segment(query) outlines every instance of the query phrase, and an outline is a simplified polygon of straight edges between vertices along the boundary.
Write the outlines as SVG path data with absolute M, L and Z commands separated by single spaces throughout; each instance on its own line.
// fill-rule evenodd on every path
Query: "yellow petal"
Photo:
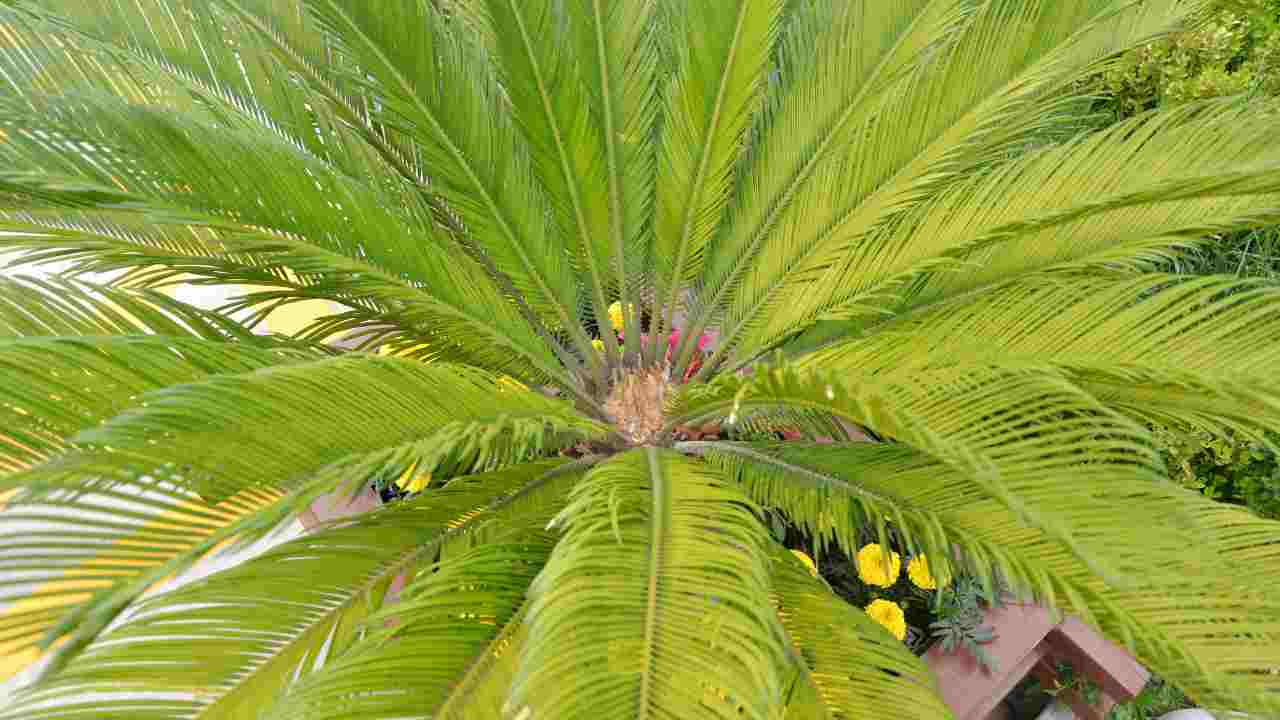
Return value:
M 410 493 L 414 493 L 422 491 L 430 481 L 431 477 L 431 473 L 416 473 L 417 467 L 416 461 L 395 482 L 396 486 Z
M 933 590 L 937 588 L 937 584 L 930 572 L 927 558 L 923 555 L 919 555 L 911 559 L 908 565 L 908 575 L 913 584 L 922 589 Z
M 624 317 L 622 303 L 615 301 L 608 309 L 608 315 L 611 325 L 615 331 L 622 331 L 624 324 Z M 634 315 L 634 304 L 628 304 L 628 311 Z
M 872 601 L 865 609 L 866 613 L 873 619 L 884 627 L 900 641 L 905 638 L 906 632 L 905 613 L 898 604 L 888 600 L 878 599 Z
M 900 554 L 891 551 L 887 552 L 878 544 L 867 544 L 856 555 L 856 565 L 859 577 L 864 583 L 881 587 L 890 587 L 897 581 L 901 567 Z
M 790 552 L 800 560 L 805 565 L 809 572 L 814 577 L 818 577 L 818 571 L 815 563 L 812 558 L 802 551 L 793 549 Z

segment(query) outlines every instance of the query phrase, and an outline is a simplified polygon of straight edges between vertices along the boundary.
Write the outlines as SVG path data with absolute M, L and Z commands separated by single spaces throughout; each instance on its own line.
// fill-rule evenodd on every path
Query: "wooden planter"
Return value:
M 1077 676 L 1091 680 L 1100 690 L 1097 704 L 1088 705 L 1077 694 L 1063 700 L 1069 701 L 1077 719 L 1102 720 L 1114 704 L 1132 699 L 1142 689 L 1150 674 L 1123 649 L 1108 641 L 1078 619 L 1070 616 L 1060 622 L 1046 609 L 1031 604 L 1010 604 L 1003 608 L 987 610 L 985 623 L 995 629 L 995 639 L 983 648 L 997 663 L 996 671 L 987 672 L 968 651 L 961 649 L 946 654 L 936 645 L 926 653 L 925 659 L 936 677 L 942 697 L 958 720 L 993 720 L 1004 717 L 1002 701 L 1016 685 L 1029 675 L 1036 676 L 1046 688 L 1052 686 L 1051 666 L 1060 661 L 1069 662 Z

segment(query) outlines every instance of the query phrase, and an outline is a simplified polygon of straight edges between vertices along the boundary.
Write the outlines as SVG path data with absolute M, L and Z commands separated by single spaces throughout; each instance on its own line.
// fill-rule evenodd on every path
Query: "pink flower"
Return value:
M 678 343 L 682 332 L 678 329 L 673 329 L 668 337 L 668 352 L 672 351 Z M 700 352 L 704 352 L 711 340 L 711 336 L 705 332 L 699 338 L 696 349 Z

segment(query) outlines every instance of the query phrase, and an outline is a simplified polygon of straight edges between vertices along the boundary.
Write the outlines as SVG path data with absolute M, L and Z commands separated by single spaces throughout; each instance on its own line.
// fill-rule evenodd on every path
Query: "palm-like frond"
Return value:
M 334 408 L 331 425 L 287 421 L 295 441 L 287 452 L 272 438 L 244 430 L 256 427 L 248 418 L 264 411 L 266 397 L 278 397 L 273 412 L 311 414 L 318 404 L 335 402 L 325 374 L 352 375 L 337 367 L 232 344 L 200 345 L 201 341 L 159 337 L 121 338 L 89 345 L 69 339 L 34 341 L 11 349 L 14 363 L 37 363 L 54 377 L 54 398 L 39 383 L 18 394 L 11 410 L 20 417 L 13 444 L 24 452 L 8 459 L 22 468 L 40 459 L 48 461 L 5 480 L 5 486 L 29 487 L 40 481 L 50 488 L 11 507 L 5 516 L 14 523 L 50 523 L 49 537 L 64 537 L 66 542 L 33 541 L 22 532 L 6 544 L 14 571 L 24 571 L 5 594 L 17 599 L 30 595 L 32 584 L 46 583 L 40 612 L 8 618 L 16 638 L 29 640 L 57 620 L 57 608 L 84 601 L 83 587 L 105 589 L 122 582 L 106 599 L 100 626 L 152 583 L 191 564 L 219 541 L 263 534 L 320 492 L 393 469 L 415 468 L 428 473 L 445 456 L 462 457 L 470 464 L 490 467 L 532 457 L 542 450 L 603 432 L 597 424 L 568 412 L 562 403 L 525 390 L 498 387 L 491 375 L 399 360 L 367 358 L 356 361 L 408 371 L 429 384 L 416 388 L 423 396 L 402 395 L 402 412 L 419 417 L 418 432 L 384 435 L 375 424 L 404 428 L 385 401 L 366 417 L 364 441 L 351 434 L 352 411 Z M 111 378 L 113 385 L 67 389 L 49 362 L 62 362 L 66 375 Z M 274 377 L 238 374 L 290 360 L 310 373 Z M 353 409 L 388 392 L 388 377 L 368 376 L 370 396 L 347 396 Z M 222 426 L 201 421 L 210 405 L 242 411 Z M 188 441 L 184 450 L 171 455 L 152 442 L 158 436 Z M 221 442 L 232 442 L 250 462 L 229 464 Z M 275 466 L 265 466 L 257 448 L 274 446 Z M 274 396 L 249 389 L 264 383 L 280 393 Z M 69 509 L 91 513 L 86 517 L 58 517 Z M 423 403 L 426 393 L 443 393 L 438 403 Z M 219 503 L 207 513 L 199 511 L 199 503 Z M 79 540 L 73 529 L 84 529 L 91 537 Z M 294 490 L 282 499 L 275 487 Z M 184 443 L 164 444 L 171 451 Z
M 67 665 L 56 681 L 23 696 L 0 717 L 43 718 L 99 717 L 119 712 L 137 713 L 134 717 L 169 717 L 175 704 L 196 718 L 252 718 L 290 682 L 340 654 L 363 634 L 366 621 L 373 622 L 387 587 L 398 574 L 433 564 L 446 543 L 467 542 L 469 533 L 505 516 L 549 515 L 558 504 L 571 473 L 555 475 L 555 463 L 527 464 L 518 469 L 460 478 L 445 488 L 409 502 L 282 545 L 240 566 L 141 603 L 130 620 Z M 143 687 L 111 682 L 122 669 L 142 662 L 165 678 L 150 706 L 135 695 Z M 116 689 L 90 706 L 41 708 L 44 700 L 107 681 Z
M 43 337 L 86 337 L 116 335 L 155 335 L 199 338 L 205 340 L 249 342 L 264 345 L 283 345 L 277 341 L 258 339 L 230 318 L 184 304 L 158 292 L 137 291 L 73 281 L 12 276 L 0 279 L 0 339 Z
M 649 449 L 630 452 L 591 470 L 557 521 L 566 532 L 530 591 L 529 632 L 510 702 L 513 712 L 573 718 L 605 713 L 640 717 L 679 714 L 682 708 L 699 708 L 707 715 L 765 717 L 780 694 L 783 645 L 768 603 L 767 535 L 749 511 L 747 499 L 718 476 L 677 454 Z
M 1175 27 L 1190 5 L 1075 0 L 1052 7 L 1035 3 L 958 3 L 954 10 L 925 6 L 915 22 L 936 23 L 926 37 L 935 42 L 917 54 L 890 91 L 857 106 L 858 117 L 844 121 L 845 143 L 815 161 L 778 217 L 767 216 L 767 236 L 750 227 L 745 232 L 751 254 L 708 281 L 722 289 L 741 283 L 724 318 L 725 352 L 766 316 L 771 320 L 804 317 L 801 308 L 827 302 L 821 283 L 816 292 L 811 281 L 838 274 L 841 267 L 861 259 L 853 246 L 892 250 L 890 243 L 862 241 L 870 232 L 913 205 L 970 174 L 1012 156 L 1060 122 L 1064 89 L 1096 61 L 1120 48 Z M 895 68 L 895 45 L 879 44 L 888 68 Z M 1009 28 L 1019 27 L 1020 42 L 1008 42 Z M 910 42 L 918 25 L 911 24 L 904 39 Z M 888 18 L 869 27 L 886 27 Z
M 659 169 L 665 179 L 657 188 L 654 236 L 658 273 L 656 286 L 663 303 L 673 312 L 680 306 L 680 293 L 701 271 L 704 249 L 720 221 L 732 187 L 734 164 L 752 117 L 769 82 L 768 61 L 773 49 L 784 4 L 783 0 L 741 1 L 726 5 L 688 4 L 674 13 L 677 25 L 672 31 L 680 40 L 676 71 L 665 91 Z M 665 337 L 670 318 L 659 324 L 658 337 Z
M 1279 347 L 1271 320 L 1276 289 L 1254 282 L 1214 276 L 1192 279 L 1145 273 L 1130 279 L 1047 275 L 1039 282 L 1007 283 L 986 293 L 927 305 L 889 321 L 872 337 L 832 345 L 805 361 L 818 368 L 848 368 L 870 373 L 975 365 L 979 366 L 1024 367 L 1048 364 L 1063 369 L 1082 387 L 1107 405 L 1139 418 L 1233 428 L 1250 435 L 1263 428 L 1280 429 L 1276 391 L 1268 373 Z
M 267 489 L 247 489 L 217 503 L 207 503 L 191 493 L 178 490 L 170 483 L 150 481 L 104 488 L 89 479 L 54 495 L 29 495 L 20 489 L 6 502 L 0 539 L 5 577 L 0 584 L 0 601 L 6 605 L 0 620 L 0 648 L 18 663 L 15 671 L 39 658 L 39 648 L 59 647 L 62 654 L 78 651 L 141 594 L 242 534 L 258 538 L 271 531 L 282 516 L 269 510 L 285 506 L 280 493 Z
M 289 688 L 288 694 L 266 712 L 265 717 L 282 719 L 361 718 L 416 714 L 445 718 L 474 716 L 471 694 L 494 669 L 494 659 L 506 637 L 506 625 L 518 617 L 526 588 L 542 568 L 554 544 L 555 536 L 547 531 L 509 532 L 503 541 L 479 546 L 426 569 L 404 591 L 401 601 L 369 619 L 374 629 L 350 651 Z M 387 629 L 376 629 L 379 620 L 393 626 Z
M 889 511 L 894 531 L 931 559 L 964 558 L 962 569 L 985 577 L 996 567 L 1018 587 L 1034 589 L 1038 597 L 1054 599 L 1062 608 L 1088 617 L 1203 703 L 1246 702 L 1262 707 L 1276 702 L 1264 682 L 1250 688 L 1248 679 L 1268 665 L 1266 645 L 1276 636 L 1280 600 L 1271 584 L 1238 563 L 1246 557 L 1263 564 L 1274 557 L 1275 525 L 1239 511 L 1207 505 L 1208 501 L 1169 486 L 1142 480 L 1116 481 L 1090 492 L 1102 502 L 1092 506 L 1076 499 L 1087 491 L 1079 488 L 1072 495 L 1069 521 L 1089 547 L 1126 572 L 1130 587 L 1115 589 L 1079 560 L 1063 543 L 1029 526 L 984 493 L 963 491 L 954 470 L 908 447 L 859 444 L 820 453 L 806 447 L 747 447 L 710 444 L 702 450 L 739 479 L 755 501 L 782 509 L 816 536 L 832 539 L 851 550 L 859 544 L 852 529 L 869 525 L 863 513 Z M 1204 545 L 1202 553 L 1181 538 L 1190 524 Z M 1219 618 L 1224 624 L 1209 629 L 1190 616 Z M 1241 639 L 1234 649 L 1223 646 L 1228 637 Z M 1061 487 L 1052 487 L 1062 505 Z
M 214 374 L 247 372 L 275 365 L 323 358 L 325 350 L 253 335 L 228 318 L 185 305 L 155 292 L 138 292 L 71 282 L 0 279 L 0 365 L 5 371 L 0 382 L 3 392 L 4 430 L 0 432 L 0 470 L 6 474 L 25 469 L 66 449 L 70 438 L 132 405 L 138 395 L 174 384 L 196 381 Z M 0 489 L 12 484 L 0 477 Z
M 849 709 L 857 708 L 871 716 L 892 717 L 908 707 L 919 716 L 945 718 L 950 715 L 936 693 L 933 680 L 924 664 L 863 612 L 838 599 L 822 581 L 812 577 L 791 553 L 775 550 L 771 561 L 774 602 L 792 647 L 791 656 L 796 672 L 795 682 L 808 687 L 793 689 L 787 717 L 840 719 L 854 716 Z
M 79 100 L 56 110 L 67 117 L 57 144 L 15 124 L 28 122 L 30 110 L 14 108 L 4 153 L 12 163 L 46 166 L 45 176 L 11 178 L 4 184 L 28 201 L 15 226 L 36 237 L 9 240 L 10 247 L 73 247 L 96 256 L 95 270 L 109 269 L 100 250 L 105 246 L 119 257 L 115 269 L 176 264 L 188 273 L 280 288 L 276 295 L 258 301 L 334 297 L 352 306 L 377 310 L 384 325 L 403 317 L 402 330 L 411 333 L 429 323 L 440 325 L 450 337 L 484 339 L 467 343 L 490 359 L 467 353 L 462 356 L 501 368 L 522 357 L 543 379 L 561 374 L 539 341 L 490 287 L 439 270 L 470 262 L 456 251 L 420 239 L 432 233 L 428 218 L 389 210 L 377 203 L 372 189 L 324 168 L 284 142 L 255 133 L 236 134 L 144 108 L 132 108 L 115 100 Z M 185 227 L 195 224 L 222 230 L 194 248 L 173 248 L 167 238 L 132 235 L 111 220 L 122 202 L 135 205 L 123 213 L 145 212 L 148 223 Z M 87 209 L 89 216 L 52 224 L 55 236 L 46 237 L 37 210 Z M 169 136 L 169 146 L 155 148 L 140 167 L 141 139 L 151 134 Z M 65 162 L 65 143 L 86 143 L 104 150 Z M 257 211 L 242 211 L 245 187 L 271 187 L 273 192 L 252 199 Z M 114 126 L 86 126 L 79 121 L 85 114 L 115 117 Z M 383 262 L 375 247 L 383 247 L 389 262 Z M 480 316 L 478 305 L 493 309 Z M 360 240 L 377 236 L 377 244 Z
M 491 111 L 502 93 L 482 57 L 456 34 L 442 31 L 444 21 L 429 2 L 409 2 L 387 7 L 337 0 L 320 0 L 305 3 L 335 52 L 351 59 L 352 66 L 333 69 L 349 71 L 351 82 L 370 85 L 389 115 L 388 122 L 405 128 L 433 175 L 433 189 L 451 201 L 450 207 L 461 216 L 474 240 L 521 294 L 533 302 L 576 341 L 585 353 L 588 345 L 582 332 L 574 280 L 567 257 L 555 245 L 541 192 L 534 183 L 524 145 L 517 142 L 513 125 Z
M 640 333 L 639 315 L 631 307 L 644 287 L 652 242 L 648 237 L 655 192 L 656 155 L 651 142 L 661 87 L 659 79 L 659 0 L 622 0 L 616 3 L 599 0 L 571 0 L 569 7 L 569 29 L 567 40 L 572 42 L 582 63 L 581 77 L 591 102 L 592 121 L 604 164 L 604 184 L 608 199 L 608 243 L 616 290 L 620 296 L 626 334 L 635 339 Z
M 395 211 L 372 201 L 388 191 L 388 177 L 367 172 L 352 174 L 291 136 L 262 131 L 259 109 L 239 97 L 205 93 L 199 99 L 219 111 L 215 118 L 172 114 L 161 101 L 140 104 L 131 93 L 128 105 L 97 94 L 54 103 L 35 94 L 9 101 L 5 156 L 16 167 L 40 167 L 40 173 L 10 176 L 11 191 L 20 194 L 22 211 L 13 213 L 4 228 L 25 234 L 5 241 L 10 247 L 77 249 L 97 270 L 177 265 L 188 274 L 279 288 L 279 294 L 259 301 L 332 297 L 365 312 L 354 326 L 388 327 L 435 344 L 446 357 L 462 343 L 490 359 L 465 352 L 466 360 L 506 369 L 515 357 L 524 361 L 516 372 L 536 380 L 561 375 L 551 352 L 477 268 L 470 273 L 443 271 L 474 263 L 454 246 L 419 241 L 434 234 L 430 206 L 421 195 L 390 184 L 398 199 Z M 0 55 L 0 60 L 43 78 L 46 66 L 57 69 L 65 63 L 41 35 L 49 25 L 11 12 L 19 47 Z M 181 83 L 206 71 L 201 66 L 172 68 L 168 55 L 154 56 L 175 40 L 146 36 L 129 61 L 146 62 L 162 84 Z M 257 31 L 219 11 L 191 10 L 208 22 L 170 32 L 209 32 L 192 39 L 220 43 L 218 26 L 227 23 L 244 34 Z M 45 136 L 26 126 L 36 111 L 48 114 L 39 132 L 49 132 L 56 111 L 61 133 Z M 124 31 L 109 19 L 126 20 L 116 8 L 101 8 L 103 31 Z M 190 9 L 170 10 L 153 19 L 161 30 Z M 62 29 L 59 41 L 93 46 L 92 42 Z M 135 204 L 127 211 L 103 205 L 123 196 Z M 287 97 L 294 105 L 320 103 L 318 97 Z M 115 75 L 99 67 L 93 80 L 108 83 Z M 115 59 L 106 69 L 124 73 L 133 67 Z M 160 147 L 141 139 L 162 134 L 171 139 Z M 244 188 L 272 187 L 272 192 L 248 197 Z M 136 212 L 145 212 L 146 231 L 136 232 Z M 36 68 L 30 68 L 32 49 L 45 49 Z M 112 123 L 89 122 L 87 115 L 111 115 Z M 48 214 L 69 204 L 81 212 Z M 95 151 L 68 156 L 77 144 Z M 320 130 L 308 127 L 301 133 L 314 135 Z
M 148 472 L 158 468 L 180 467 L 191 476 L 202 495 L 217 496 L 255 485 L 290 487 L 317 469 L 348 458 L 406 445 L 411 446 L 423 472 L 430 472 L 443 453 L 460 446 L 506 446 L 508 464 L 553 444 L 554 435 L 582 439 L 603 437 L 607 428 L 573 412 L 565 403 L 526 389 L 501 387 L 494 376 L 470 368 L 358 355 L 294 364 L 238 375 L 223 375 L 150 393 L 136 406 L 72 439 L 81 447 L 42 469 L 49 473 Z M 262 436 L 262 423 L 288 430 L 288 438 Z M 239 447 L 238 456 L 227 457 L 225 447 Z M 344 393 L 336 397 L 332 389 L 341 386 Z
M 875 536 L 986 579 L 996 575 L 1093 623 L 1202 702 L 1275 710 L 1279 597 L 1263 581 L 1279 564 L 1275 525 L 1205 503 L 1163 481 L 1146 422 L 1176 420 L 1261 438 L 1280 427 L 1280 400 L 1270 379 L 1280 298 L 1266 285 L 1133 274 L 1201 235 L 1274 221 L 1280 214 L 1274 104 L 1213 102 L 1154 112 L 1100 132 L 1084 127 L 1080 81 L 1122 50 L 1195 22 L 1200 0 L 736 0 L 727 4 L 640 0 L 10 0 L 0 3 L 0 249 L 17 267 L 59 261 L 109 282 L 0 280 L 0 653 L 29 657 L 56 645 L 45 674 L 0 717 L 396 717 L 763 716 L 784 707 L 801 717 L 881 717 L 907 705 L 923 716 L 946 716 L 919 665 L 856 609 L 843 606 L 770 544 L 760 510 L 782 511 L 817 541 L 850 549 Z M 364 489 L 374 478 L 450 469 L 466 478 L 434 477 L 419 497 L 283 546 L 272 555 L 165 595 L 149 591 L 217 550 L 262 539 L 319 495 Z M 254 334 L 274 312 L 314 299 L 339 306 L 288 338 Z M 241 287 L 218 312 L 199 311 L 160 294 L 180 282 Z M 384 586 L 404 569 L 415 574 L 400 605 L 378 609 Z M 722 441 L 793 428 L 814 444 Z M 794 364 L 748 367 L 780 347 Z M 843 443 L 854 424 L 884 443 Z
M 1142 117 L 1088 137 L 1033 152 L 995 171 L 959 183 L 880 231 L 874 242 L 861 241 L 849 247 L 843 268 L 833 268 L 810 287 L 809 321 L 819 316 L 842 318 L 897 312 L 989 286 L 1031 268 L 1122 261 L 1118 248 L 1145 249 L 1201 236 L 1222 227 L 1265 220 L 1277 203 L 1277 157 L 1270 110 L 1217 101 Z M 795 331 L 775 324 L 745 342 L 757 348 Z M 1256 124 L 1256 132 L 1236 134 L 1234 123 Z
M 819 2 L 797 12 L 798 20 L 782 40 L 777 79 L 780 87 L 769 95 L 758 142 L 746 159 L 751 182 L 741 184 L 726 231 L 713 239 L 703 279 L 709 291 L 702 301 L 707 320 L 749 270 L 746 262 L 761 252 L 783 213 L 794 204 L 822 165 L 854 133 L 850 130 L 866 119 L 867 109 L 918 61 L 919 54 L 948 34 L 965 15 L 965 3 L 958 1 L 914 0 L 900 3 L 850 2 Z
M 592 316 L 605 318 L 608 304 L 607 289 L 615 284 L 609 221 L 609 188 L 606 178 L 605 149 L 592 123 L 585 68 L 568 46 L 544 39 L 565 34 L 574 20 L 566 3 L 554 0 L 520 3 L 503 0 L 476 1 L 462 4 L 461 10 L 470 14 L 493 48 L 503 85 L 507 89 L 515 118 L 530 149 L 531 165 L 546 193 L 581 271 L 590 277 Z M 617 344 L 611 334 L 603 334 L 607 350 L 617 359 Z
M 1077 539 L 1072 529 L 1078 524 L 1062 516 L 1043 493 L 1055 494 L 1058 489 L 1044 478 L 1055 469 L 1071 468 L 1073 479 L 1096 492 L 1115 481 L 1156 478 L 1155 462 L 1140 428 L 1059 376 L 1046 372 L 1036 373 L 978 368 L 917 373 L 881 379 L 855 377 L 853 382 L 834 374 L 799 371 L 786 367 L 757 372 L 750 380 L 728 376 L 705 386 L 691 387 L 675 404 L 676 417 L 692 422 L 727 415 L 730 423 L 756 408 L 791 407 L 832 413 L 913 447 L 965 477 L 970 488 L 1003 504 L 1012 514 L 1058 540 L 1097 571 L 1108 573 L 1104 554 Z M 1082 491 L 1074 509 L 1089 510 L 1089 494 Z M 1089 462 L 1082 462 L 1080 456 L 1087 447 Z

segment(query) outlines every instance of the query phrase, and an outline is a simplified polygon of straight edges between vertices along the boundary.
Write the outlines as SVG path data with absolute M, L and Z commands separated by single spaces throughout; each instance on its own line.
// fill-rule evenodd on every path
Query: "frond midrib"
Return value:
M 917 176 L 927 164 L 927 159 L 938 156 L 941 151 L 954 146 L 967 130 L 968 124 L 1003 99 L 1006 92 L 1019 86 L 1025 78 L 1041 62 L 1035 62 L 1020 69 L 1002 86 L 991 91 L 979 102 L 971 106 L 961 115 L 943 128 L 911 158 L 902 163 L 890 178 L 885 179 L 869 194 L 840 213 L 806 245 L 803 252 L 791 259 L 790 267 L 802 267 L 816 254 L 822 251 L 827 241 L 854 216 L 865 213 L 867 207 L 883 207 L 896 196 L 906 180 Z M 769 285 L 767 290 L 730 333 L 722 333 L 719 349 L 699 373 L 698 379 L 705 379 L 709 371 L 721 360 L 743 329 L 751 323 L 770 298 L 786 284 L 787 274 L 778 274 Z M 1080 31 L 1064 41 L 1063 46 L 1070 45 L 1075 38 L 1093 27 L 1093 23 L 1085 23 Z M 1093 18 L 1106 17 L 1108 13 L 1100 13 Z
M 342 8 L 330 2 L 330 10 L 343 18 L 352 33 L 361 39 L 377 56 L 384 67 L 388 68 L 399 88 L 431 125 L 432 130 L 449 155 L 466 174 L 468 180 L 478 193 L 492 216 L 497 220 L 508 243 L 517 253 L 524 268 L 537 285 L 539 292 L 550 301 L 563 327 L 569 330 L 579 343 L 579 349 L 586 353 L 590 346 L 579 324 L 573 321 L 548 284 L 526 251 L 509 218 L 481 178 L 470 158 L 457 145 L 441 123 L 435 112 L 423 102 L 411 83 L 379 47 Z
M 522 45 L 525 49 L 530 68 L 533 73 L 543 114 L 551 130 L 561 175 L 568 193 L 582 250 L 585 254 L 591 281 L 592 300 L 595 318 L 605 317 L 606 301 L 604 294 L 604 283 L 600 276 L 600 272 L 577 181 L 573 173 L 559 120 L 554 111 L 541 66 L 534 51 L 533 40 L 530 36 L 517 0 L 507 0 L 517 24 Z M 619 360 L 618 344 L 612 333 L 604 332 L 601 335 L 611 361 Z M 604 385 L 604 368 L 595 360 L 600 383 Z
M 305 624 L 305 628 L 296 634 L 291 640 L 244 672 L 228 686 L 223 689 L 206 705 L 200 709 L 195 717 L 201 717 L 255 676 L 258 671 L 272 662 L 287 650 L 319 627 L 344 611 L 383 581 L 403 571 L 427 554 L 435 552 L 451 539 L 467 532 L 478 524 L 489 520 L 494 512 L 535 491 L 555 479 L 570 471 L 569 466 L 577 467 L 577 463 L 569 463 L 552 469 L 518 489 L 492 501 L 478 511 L 466 512 L 443 526 L 432 539 L 423 544 L 405 551 L 401 556 L 352 589 L 341 603 L 326 611 Z
M 496 267 L 488 256 L 464 240 L 466 231 L 442 199 L 428 188 L 422 175 L 411 167 L 399 151 L 387 143 L 371 128 L 356 108 L 303 57 L 252 13 L 242 8 L 236 0 L 227 0 L 240 15 L 273 43 L 295 68 L 302 72 L 313 86 L 318 87 L 328 100 L 337 107 L 346 121 L 357 130 L 367 143 L 426 199 L 436 218 L 445 225 L 467 254 L 485 269 L 490 278 L 510 297 L 525 320 L 568 368 L 577 368 L 578 361 L 564 349 L 529 306 L 526 298 L 516 290 L 512 281 Z M 575 384 L 566 382 L 565 387 L 578 394 Z M 421 104 L 415 93 L 410 93 L 420 108 Z M 442 132 L 437 123 L 436 130 Z M 457 150 L 451 145 L 451 152 Z
M 785 184 L 785 189 L 772 203 L 765 219 L 752 234 L 744 252 L 740 253 L 742 259 L 724 280 L 719 283 L 711 299 L 703 304 L 705 309 L 693 323 L 693 331 L 686 335 L 691 337 L 700 334 L 710 323 L 719 305 L 733 288 L 744 271 L 752 266 L 746 259 L 753 257 L 763 241 L 767 238 L 779 216 L 790 204 L 790 200 L 812 173 L 846 124 L 865 104 L 874 84 L 868 81 L 841 112 L 836 121 L 829 126 L 803 166 L 792 174 Z M 895 40 L 869 77 L 876 78 L 917 26 L 926 16 L 929 5 L 925 5 Z M 732 341 L 728 333 L 721 335 L 719 350 L 704 363 L 704 369 L 715 367 Z M 688 347 L 680 347 L 677 366 L 682 368 L 687 359 Z M 703 371 L 699 371 L 698 380 L 706 377 Z
M 595 39 L 601 94 L 603 127 L 609 207 L 609 233 L 612 243 L 616 277 L 626 336 L 634 338 L 639 336 L 638 319 L 633 311 L 627 280 L 623 220 L 625 215 L 621 189 L 621 174 L 616 123 L 613 93 L 609 76 L 612 70 L 606 44 L 604 23 L 605 19 L 600 0 L 591 0 L 590 21 Z M 625 363 L 633 362 L 637 352 L 634 341 L 623 352 Z
M 681 225 L 681 234 L 677 244 L 677 252 L 669 282 L 670 286 L 665 312 L 658 312 L 658 331 L 654 337 L 661 338 L 667 335 L 667 322 L 677 306 L 678 296 L 682 289 L 681 280 L 684 273 L 684 264 L 689 247 L 693 224 L 698 209 L 712 155 L 713 141 L 719 129 L 719 120 L 723 110 L 733 66 L 739 50 L 740 40 L 748 9 L 749 3 L 744 0 L 738 6 L 739 11 L 725 64 L 725 70 L 721 75 L 711 115 L 702 139 L 702 151 L 692 187 L 686 200 L 685 210 Z M 697 332 L 685 333 L 673 354 L 678 358 L 682 357 L 683 345 L 689 343 L 691 337 L 696 337 Z M 681 367 L 678 361 L 676 367 Z

